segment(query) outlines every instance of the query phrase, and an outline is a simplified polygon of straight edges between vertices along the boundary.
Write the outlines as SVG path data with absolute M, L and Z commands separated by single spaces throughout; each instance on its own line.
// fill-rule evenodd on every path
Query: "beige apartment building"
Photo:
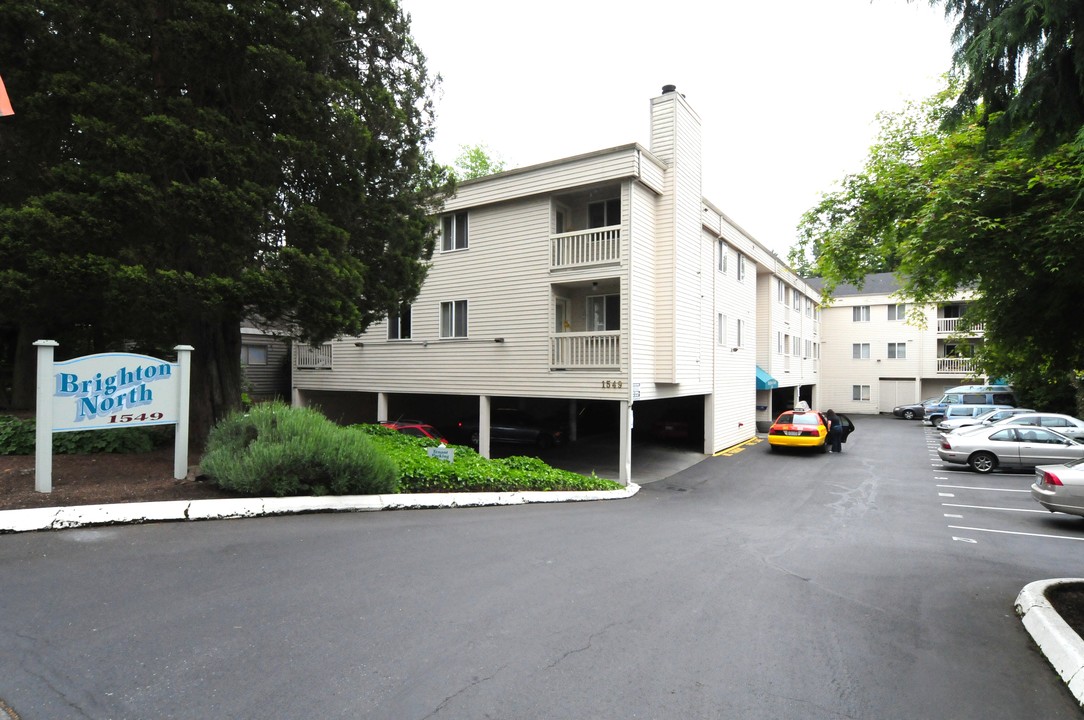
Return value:
M 461 417 L 477 421 L 479 451 L 490 454 L 489 419 L 495 408 L 512 407 L 563 422 L 574 442 L 589 431 L 612 438 L 622 482 L 632 482 L 631 446 L 661 433 L 684 439 L 708 455 L 754 437 L 757 427 L 799 399 L 820 405 L 822 334 L 818 292 L 702 195 L 701 122 L 692 106 L 672 85 L 650 101 L 650 144 L 629 143 L 464 182 L 439 214 L 440 237 L 426 281 L 415 301 L 358 337 L 342 338 L 317 348 L 295 347 L 291 371 L 293 403 L 318 406 L 340 421 L 369 422 L 411 417 L 447 427 Z
M 960 321 L 972 296 L 967 290 L 943 303 L 915 306 L 900 294 L 898 280 L 892 272 L 868 275 L 861 289 L 851 285 L 843 285 L 835 289 L 827 306 L 821 309 L 821 328 L 824 338 L 821 349 L 821 381 L 820 408 L 852 413 L 888 413 L 897 405 L 920 402 L 927 398 L 941 395 L 948 387 L 985 382 L 976 372 L 972 359 L 983 340 L 983 327 L 966 327 Z M 810 283 L 819 288 L 816 279 Z

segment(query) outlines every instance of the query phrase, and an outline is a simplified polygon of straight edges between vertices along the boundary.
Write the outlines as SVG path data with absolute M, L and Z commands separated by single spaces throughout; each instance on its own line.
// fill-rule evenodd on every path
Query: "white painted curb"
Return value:
M 1084 641 L 1060 616 L 1046 598 L 1046 592 L 1056 586 L 1066 584 L 1084 584 L 1084 578 L 1059 578 L 1028 583 L 1019 594 L 1014 606 L 1024 625 L 1054 668 L 1068 685 L 1070 692 L 1084 708 Z
M 150 522 L 226 519 L 304 513 L 335 512 L 356 512 L 403 509 L 446 508 L 625 499 L 635 495 L 641 486 L 630 484 L 621 490 L 606 491 L 548 492 L 542 491 L 520 492 L 393 494 L 366 496 L 313 496 L 153 502 L 40 508 L 0 511 L 0 534 L 20 532 L 63 529 L 95 525 L 126 524 Z

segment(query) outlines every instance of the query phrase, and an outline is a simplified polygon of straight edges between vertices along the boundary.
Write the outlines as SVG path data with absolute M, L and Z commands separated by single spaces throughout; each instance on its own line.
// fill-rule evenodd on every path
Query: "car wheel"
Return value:
M 912 409 L 908 409 L 904 410 L 902 415 L 904 419 L 909 420 L 915 420 L 915 413 Z
M 547 433 L 540 433 L 537 440 L 537 444 L 540 449 L 547 449 L 553 446 L 554 442 L 552 436 Z
M 968 463 L 973 470 L 980 473 L 991 473 L 997 466 L 997 459 L 994 454 L 983 451 L 975 453 L 968 458 Z
M 770 452 L 776 452 L 777 448 L 777 446 L 769 443 L 768 448 Z
M 934 415 L 929 418 L 932 426 L 936 428 L 943 418 L 943 416 Z
M 823 454 L 827 453 L 828 449 L 828 441 L 826 440 L 825 442 L 820 445 L 820 452 Z

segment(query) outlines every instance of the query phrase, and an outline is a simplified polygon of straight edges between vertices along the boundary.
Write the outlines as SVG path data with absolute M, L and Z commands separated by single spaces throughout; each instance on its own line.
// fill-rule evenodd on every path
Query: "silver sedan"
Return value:
M 986 427 L 981 426 L 966 433 L 953 433 L 943 436 L 938 452 L 942 462 L 968 465 L 977 472 L 988 473 L 999 467 L 1006 468 L 1028 468 L 1040 465 L 1062 463 L 1071 459 L 1084 458 L 1084 444 L 1048 429 L 1032 426 L 1010 426 L 999 424 Z
M 1084 459 L 1077 459 L 1058 465 L 1046 465 L 1036 467 L 1036 481 L 1031 487 L 1031 496 L 1041 505 L 1052 512 L 1061 512 L 1076 515 L 1084 516 Z

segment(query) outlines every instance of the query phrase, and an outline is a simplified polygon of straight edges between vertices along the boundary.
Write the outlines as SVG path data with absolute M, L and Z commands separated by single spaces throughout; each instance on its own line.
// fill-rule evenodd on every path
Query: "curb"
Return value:
M 1025 586 L 1016 598 L 1015 609 L 1024 625 L 1056 671 L 1068 685 L 1069 689 L 1080 705 L 1084 708 L 1084 641 L 1060 616 L 1046 598 L 1046 592 L 1053 587 L 1066 584 L 1084 584 L 1084 578 L 1061 578 L 1032 582 Z
M 366 496 L 312 496 L 152 502 L 37 508 L 0 511 L 0 534 L 73 528 L 98 525 L 135 524 L 148 522 L 212 520 L 309 513 L 346 512 L 360 512 L 386 510 L 452 508 L 626 499 L 636 494 L 640 488 L 636 483 L 619 490 L 581 491 L 576 492 L 546 491 L 463 493 L 395 494 Z

